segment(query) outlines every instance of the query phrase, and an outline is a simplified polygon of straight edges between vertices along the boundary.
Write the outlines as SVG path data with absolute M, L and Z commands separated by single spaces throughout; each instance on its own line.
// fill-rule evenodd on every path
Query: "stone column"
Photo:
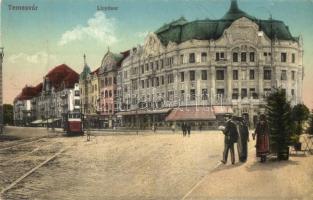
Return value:
M 257 73 L 258 78 L 257 76 L 258 80 L 258 91 L 257 91 L 259 95 L 259 99 L 262 98 L 263 98 L 264 90 L 264 84 L 263 86 L 264 80 L 263 81 L 264 76 L 263 78 L 264 74 L 264 66 L 258 66 L 258 73 L 257 71 L 258 75 Z
M 229 64 L 229 66 L 227 66 L 227 77 L 226 75 L 227 81 L 227 102 L 231 102 L 232 96 L 232 68 Z
M 210 87 L 208 92 L 209 92 L 211 100 L 211 104 L 215 104 L 216 87 L 215 85 L 216 79 L 216 70 L 215 66 L 211 66 L 210 71 L 211 87 Z

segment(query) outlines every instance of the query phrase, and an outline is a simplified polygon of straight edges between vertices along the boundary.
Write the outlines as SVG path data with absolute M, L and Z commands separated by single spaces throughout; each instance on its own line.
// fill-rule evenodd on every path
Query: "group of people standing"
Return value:
M 238 156 L 240 162 L 247 162 L 248 153 L 249 131 L 248 125 L 244 118 L 230 115 L 225 115 L 225 126 L 223 132 L 225 136 L 224 142 L 224 146 L 223 159 L 220 161 L 224 164 L 228 163 L 227 162 L 229 151 L 231 155 L 231 163 L 235 165 L 235 157 L 234 144 L 237 143 Z M 266 162 L 266 157 L 269 153 L 269 130 L 265 115 L 261 115 L 256 127 L 255 133 L 252 135 L 254 140 L 257 135 L 256 148 L 256 156 L 261 158 L 261 162 Z
M 186 136 L 188 134 L 189 137 L 191 133 L 191 124 L 189 123 L 183 122 L 182 124 L 182 128 L 183 136 Z

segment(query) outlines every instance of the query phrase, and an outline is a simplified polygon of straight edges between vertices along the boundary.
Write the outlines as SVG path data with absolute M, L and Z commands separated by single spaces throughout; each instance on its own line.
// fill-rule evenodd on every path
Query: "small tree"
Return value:
M 294 137 L 292 138 L 295 138 L 294 142 L 298 143 L 299 141 L 300 135 L 302 134 L 303 130 L 303 123 L 309 118 L 310 112 L 308 108 L 303 104 L 297 104 L 297 105 L 293 107 L 292 112 L 292 120 L 294 124 L 294 130 L 293 128 L 294 133 Z
M 291 107 L 289 102 L 287 101 L 285 92 L 281 89 L 275 89 L 275 91 L 268 96 L 267 101 L 266 112 L 270 130 L 270 143 L 271 151 L 277 153 L 278 159 L 284 159 L 284 155 L 288 149 L 289 140 L 291 133 L 292 126 L 291 111 Z
M 3 118 L 4 121 L 3 122 L 4 124 L 13 125 L 13 105 L 9 104 L 4 104 L 3 107 L 3 116 L 4 120 Z
M 309 124 L 307 131 L 308 134 L 313 135 L 313 109 L 309 117 L 308 126 Z

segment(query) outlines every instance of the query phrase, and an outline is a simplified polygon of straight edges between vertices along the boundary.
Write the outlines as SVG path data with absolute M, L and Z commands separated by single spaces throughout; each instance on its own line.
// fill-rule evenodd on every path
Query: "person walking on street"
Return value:
M 257 136 L 256 141 L 256 156 L 259 157 L 261 162 L 265 162 L 266 160 L 266 158 L 269 153 L 269 127 L 267 122 L 266 117 L 263 113 L 261 116 L 260 114 L 259 122 L 257 123 L 255 133 L 253 134 L 253 138 L 254 140 L 256 135 Z
M 175 125 L 174 122 L 171 126 L 172 132 L 175 133 Z
M 189 122 L 187 125 L 188 136 L 190 137 L 191 131 L 191 124 Z
M 185 138 L 186 134 L 186 123 L 184 121 L 182 124 L 182 129 L 183 135 Z
M 227 162 L 228 154 L 230 150 L 231 158 L 231 163 L 234 164 L 235 164 L 235 158 L 234 147 L 234 143 L 236 143 L 238 138 L 238 133 L 236 125 L 230 115 L 227 115 L 226 118 L 226 125 L 224 130 L 223 131 L 223 132 L 225 136 L 224 142 L 224 146 L 223 159 L 220 161 L 224 164 L 228 163 Z

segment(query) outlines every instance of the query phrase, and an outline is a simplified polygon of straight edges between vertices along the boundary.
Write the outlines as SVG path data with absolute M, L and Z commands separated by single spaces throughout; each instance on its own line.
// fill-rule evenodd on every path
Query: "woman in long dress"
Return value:
M 257 124 L 255 132 L 253 136 L 253 139 L 255 139 L 255 135 L 257 136 L 256 141 L 256 156 L 261 158 L 261 162 L 265 162 L 266 161 L 266 157 L 269 153 L 269 127 L 266 118 L 267 117 L 263 114 L 262 114 L 258 123 Z

